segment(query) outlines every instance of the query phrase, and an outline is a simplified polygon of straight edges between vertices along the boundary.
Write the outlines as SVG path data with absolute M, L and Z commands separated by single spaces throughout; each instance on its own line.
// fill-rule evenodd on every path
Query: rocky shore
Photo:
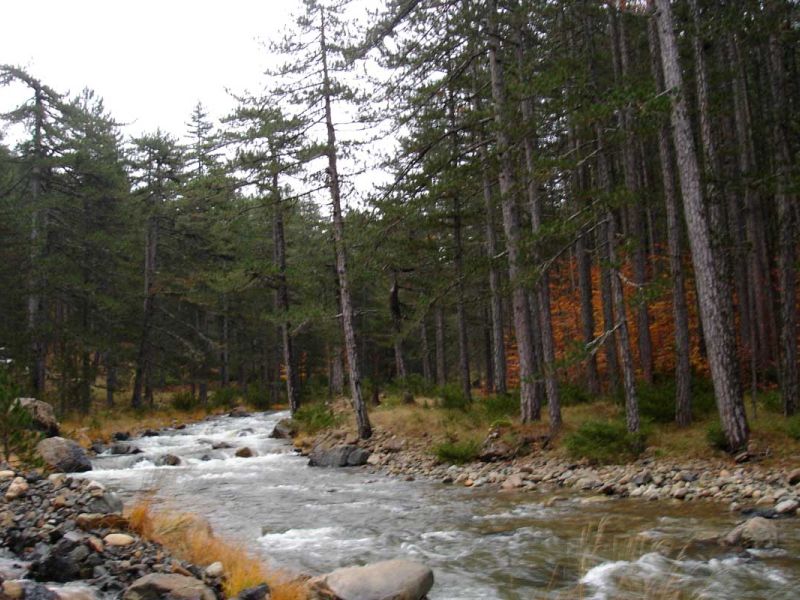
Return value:
M 568 460 L 547 452 L 521 457 L 511 456 L 511 449 L 489 435 L 481 453 L 482 460 L 464 465 L 441 465 L 431 453 L 429 440 L 402 440 L 388 432 L 376 430 L 372 438 L 361 442 L 351 433 L 343 431 L 328 431 L 318 435 L 309 445 L 312 456 L 327 448 L 357 446 L 370 453 L 364 462 L 371 468 L 389 475 L 409 479 L 422 477 L 448 484 L 477 488 L 489 487 L 508 492 L 545 491 L 561 488 L 571 488 L 595 498 L 640 498 L 644 500 L 686 502 L 701 500 L 719 502 L 732 511 L 739 511 L 768 518 L 797 515 L 800 508 L 800 468 L 765 468 L 755 463 L 741 464 L 720 460 L 689 460 L 681 462 L 644 458 L 628 464 L 596 466 Z

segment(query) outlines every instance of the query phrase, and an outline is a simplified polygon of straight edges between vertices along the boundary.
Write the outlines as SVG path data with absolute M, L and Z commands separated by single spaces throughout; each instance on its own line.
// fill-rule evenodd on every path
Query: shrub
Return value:
M 259 410 L 267 410 L 271 407 L 270 399 L 271 399 L 269 387 L 256 384 L 249 384 L 246 389 L 244 398 L 246 403 L 250 406 Z
M 706 430 L 706 438 L 710 446 L 713 448 L 724 451 L 728 451 L 728 442 L 724 431 L 721 424 L 717 421 L 715 421 L 708 426 Z
M 785 424 L 785 428 L 787 435 L 795 440 L 800 441 L 800 415 L 796 415 L 787 419 Z
M 462 410 L 466 411 L 470 407 L 471 403 L 470 399 L 465 397 L 461 390 L 460 386 L 453 384 L 447 384 L 437 389 L 437 395 L 441 400 L 441 407 L 450 410 Z
M 233 408 L 235 405 L 237 400 L 241 397 L 241 393 L 237 388 L 230 386 L 226 387 L 220 388 L 214 392 L 211 398 L 211 404 L 216 407 L 221 408 Z
M 506 421 L 515 416 L 519 413 L 519 395 L 505 394 L 486 397 L 482 404 L 483 408 L 489 421 Z
M 562 406 L 570 406 L 589 403 L 594 400 L 584 386 L 568 381 L 563 381 L 559 383 L 559 393 Z
M 42 434 L 34 430 L 33 418 L 29 412 L 15 400 L 20 396 L 18 388 L 12 384 L 6 373 L 0 370 L 0 451 L 4 460 L 9 463 L 12 455 L 24 466 L 37 466 L 40 462 L 36 455 L 35 449 L 38 441 L 42 438 Z
M 768 390 L 758 395 L 759 396 L 763 406 L 766 410 L 773 413 L 782 414 L 784 409 L 782 396 L 779 389 Z
M 398 378 L 391 384 L 390 389 L 399 393 L 407 390 L 416 396 L 427 396 L 432 395 L 436 392 L 436 388 L 433 383 L 428 381 L 421 375 L 417 373 L 413 373 L 403 378 Z
M 329 408 L 321 403 L 305 404 L 299 408 L 293 417 L 293 421 L 297 423 L 302 430 L 307 433 L 312 434 L 322 430 L 332 428 L 338 425 L 341 419 Z
M 187 391 L 173 393 L 169 402 L 174 409 L 181 411 L 191 411 L 198 407 L 200 404 L 199 398 L 194 396 L 191 392 Z
M 434 454 L 441 463 L 462 464 L 474 461 L 477 457 L 480 449 L 480 444 L 474 441 L 449 441 L 436 445 L 433 449 Z
M 565 437 L 565 445 L 570 455 L 576 458 L 585 458 L 595 463 L 605 463 L 622 462 L 636 458 L 644 448 L 647 435 L 643 432 L 635 433 L 628 432 L 625 423 L 618 421 L 597 421 L 591 420 L 583 423 L 578 430 Z

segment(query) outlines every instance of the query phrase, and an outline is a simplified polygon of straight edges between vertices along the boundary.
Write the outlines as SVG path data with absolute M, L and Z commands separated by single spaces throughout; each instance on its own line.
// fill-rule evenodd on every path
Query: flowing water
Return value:
M 286 441 L 267 438 L 273 427 L 287 413 L 265 413 L 243 418 L 216 418 L 157 436 L 132 441 L 143 454 L 98 457 L 88 475 L 116 489 L 126 501 L 150 489 L 156 502 L 175 510 L 192 512 L 207 517 L 218 535 L 244 543 L 277 566 L 318 575 L 336 568 L 398 557 L 413 558 L 434 568 L 436 583 L 430 600 L 562 598 L 667 598 L 679 597 L 761 599 L 800 598 L 800 531 L 795 520 L 779 520 L 782 536 L 781 549 L 735 554 L 711 544 L 691 548 L 686 543 L 697 534 L 725 533 L 735 525 L 737 518 L 718 505 L 617 500 L 604 502 L 573 492 L 561 492 L 557 503 L 551 494 L 499 493 L 495 490 L 474 490 L 426 481 L 408 482 L 358 469 L 311 469 Z M 181 457 L 181 467 L 155 467 L 155 460 L 167 453 Z M 235 458 L 235 448 L 246 446 L 258 453 L 254 458 Z M 214 442 L 227 442 L 234 448 L 211 450 Z

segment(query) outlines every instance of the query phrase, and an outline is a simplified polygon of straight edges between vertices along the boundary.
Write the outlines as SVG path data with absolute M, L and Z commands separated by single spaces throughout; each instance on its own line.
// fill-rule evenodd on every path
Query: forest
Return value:
M 179 139 L 160 130 L 131 139 L 102 103 L 102 85 L 67 95 L 18 65 L 0 65 L 0 89 L 24 90 L 25 100 L 0 118 L 0 358 L 19 394 L 49 400 L 62 414 L 149 407 L 161 397 L 204 406 L 215 395 L 239 394 L 263 406 L 287 404 L 294 413 L 306 402 L 334 396 L 349 396 L 361 439 L 372 435 L 369 411 L 387 386 L 413 395 L 434 390 L 455 402 L 468 403 L 496 395 L 514 397 L 521 423 L 543 421 L 554 436 L 562 425 L 562 406 L 576 397 L 613 397 L 623 406 L 627 431 L 640 431 L 642 386 L 662 386 L 674 391 L 664 409 L 680 427 L 693 421 L 693 386 L 709 381 L 728 451 L 745 449 L 750 435 L 746 401 L 769 392 L 786 418 L 798 411 L 797 265 L 800 168 L 800 5 L 790 0 L 615 0 L 606 2 L 551 0 L 386 0 L 365 13 L 360 3 L 305 1 L 292 29 L 265 49 L 275 67 L 253 75 L 253 92 L 235 92 L 237 108 L 217 123 L 199 102 Z

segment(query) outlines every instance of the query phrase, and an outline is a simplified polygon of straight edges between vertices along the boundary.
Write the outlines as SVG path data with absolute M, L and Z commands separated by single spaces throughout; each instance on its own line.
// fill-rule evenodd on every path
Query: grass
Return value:
M 134 505 L 128 515 L 131 529 L 143 538 L 159 543 L 177 557 L 200 566 L 206 566 L 221 561 L 225 573 L 224 590 L 227 597 L 233 597 L 243 590 L 265 582 L 270 586 L 272 600 L 307 600 L 308 591 L 304 582 L 283 571 L 271 569 L 242 546 L 215 536 L 207 522 L 193 514 L 167 511 L 154 511 L 151 500 L 145 499 Z

